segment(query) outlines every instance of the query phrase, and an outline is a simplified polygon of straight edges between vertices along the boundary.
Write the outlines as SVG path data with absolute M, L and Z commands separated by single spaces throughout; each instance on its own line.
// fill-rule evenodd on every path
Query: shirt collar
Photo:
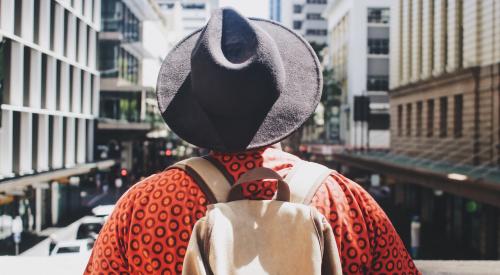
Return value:
M 278 172 L 283 176 L 286 174 L 287 169 L 293 166 L 296 161 L 300 160 L 299 158 L 291 154 L 269 146 L 267 147 L 235 153 L 210 152 L 210 156 L 222 164 L 226 171 L 233 177 L 234 181 L 238 179 L 242 174 L 251 169 L 258 167 L 266 167 Z

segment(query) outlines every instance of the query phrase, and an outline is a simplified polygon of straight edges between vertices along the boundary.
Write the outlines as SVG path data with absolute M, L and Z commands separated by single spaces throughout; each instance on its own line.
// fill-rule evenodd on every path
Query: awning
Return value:
M 450 164 L 429 160 L 416 159 L 405 155 L 397 155 L 385 152 L 367 152 L 345 153 L 338 153 L 333 156 L 334 160 L 342 164 L 356 167 L 398 179 L 405 182 L 420 185 L 429 188 L 441 190 L 453 194 L 461 196 L 485 203 L 500 207 L 500 167 L 467 166 L 465 165 L 457 166 Z
M 26 187 L 35 184 L 43 182 L 47 182 L 58 179 L 78 175 L 87 174 L 95 170 L 104 170 L 110 168 L 116 164 L 116 160 L 107 160 L 98 162 L 82 164 L 74 167 L 61 169 L 24 176 L 9 179 L 5 179 L 0 181 L 0 192 L 6 192 L 12 189 L 18 189 Z

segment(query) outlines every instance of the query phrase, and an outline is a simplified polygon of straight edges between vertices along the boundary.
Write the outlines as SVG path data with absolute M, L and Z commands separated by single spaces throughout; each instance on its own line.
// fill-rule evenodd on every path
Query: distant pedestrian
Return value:
M 279 142 L 294 133 L 313 113 L 321 98 L 322 78 L 320 64 L 311 46 L 293 31 L 273 21 L 245 18 L 233 9 L 217 9 L 206 26 L 183 39 L 165 59 L 158 78 L 157 95 L 160 110 L 170 129 L 187 142 L 211 150 L 207 157 L 195 159 L 201 166 L 200 170 L 190 169 L 189 163 L 183 163 L 147 178 L 131 187 L 118 202 L 113 213 L 102 229 L 94 248 L 86 270 L 87 274 L 115 273 L 134 274 L 180 274 L 183 270 L 183 262 L 195 222 L 204 216 L 210 204 L 220 201 L 213 190 L 196 171 L 212 169 L 226 189 L 257 166 L 271 169 L 285 179 L 303 166 L 310 167 L 324 171 L 318 164 L 310 163 L 282 150 Z M 333 231 L 344 274 L 419 274 L 409 254 L 388 218 L 372 197 L 361 187 L 337 172 L 328 170 L 311 192 L 297 194 L 308 198 L 307 202 L 325 216 Z M 271 200 L 276 192 L 276 180 L 265 180 L 242 182 L 241 197 L 256 200 Z M 268 264 L 282 253 L 277 252 L 271 256 L 250 257 L 234 264 L 238 266 Z M 295 241 L 283 236 L 280 243 Z M 230 245 L 236 246 L 242 239 L 236 239 Z M 310 256 L 307 251 L 297 251 L 306 257 Z M 245 253 L 245 248 L 241 247 L 236 253 Z M 211 258 L 209 263 L 225 260 Z M 254 228 L 265 234 L 264 228 Z
M 414 216 L 412 219 L 411 226 L 411 253 L 412 257 L 417 258 L 418 258 L 419 252 L 420 242 L 421 224 L 420 220 L 418 216 Z

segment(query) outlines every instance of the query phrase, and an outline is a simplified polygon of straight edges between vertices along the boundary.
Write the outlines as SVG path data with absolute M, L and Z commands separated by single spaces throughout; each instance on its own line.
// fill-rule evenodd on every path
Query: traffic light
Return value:
M 120 172 L 120 174 L 122 177 L 126 177 L 128 174 L 128 173 L 127 169 L 123 168 L 122 168 Z

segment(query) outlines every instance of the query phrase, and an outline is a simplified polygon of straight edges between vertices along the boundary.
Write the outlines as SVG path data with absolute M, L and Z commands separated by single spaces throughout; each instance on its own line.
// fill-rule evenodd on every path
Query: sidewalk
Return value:
M 500 274 L 500 261 L 449 261 L 427 260 L 421 260 L 419 261 L 415 261 L 416 265 L 421 272 L 426 275 L 492 275 L 496 275 Z
M 87 258 L 78 255 L 76 256 L 68 256 L 46 257 L 26 257 L 4 256 L 0 256 L 0 264 L 2 275 L 30 275 L 35 274 L 66 275 L 78 275 L 83 274 L 88 260 Z

